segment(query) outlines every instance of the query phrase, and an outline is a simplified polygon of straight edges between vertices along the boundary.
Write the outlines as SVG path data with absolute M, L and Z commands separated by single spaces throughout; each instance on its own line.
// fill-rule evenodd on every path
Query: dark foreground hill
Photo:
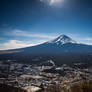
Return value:
M 40 64 L 38 63 L 49 60 L 53 60 L 55 63 L 59 65 L 63 63 L 81 62 L 88 62 L 92 61 L 92 46 L 90 45 L 80 44 L 73 40 L 69 37 L 65 35 L 62 35 L 53 40 L 46 42 L 42 44 L 30 47 L 20 49 L 10 50 L 4 51 L 0 51 L 0 60 L 15 60 L 19 62 L 27 62 L 32 63 L 36 63 Z
M 4 84 L 0 84 L 0 92 L 28 92 L 24 90 L 23 89 L 11 86 L 9 86 Z

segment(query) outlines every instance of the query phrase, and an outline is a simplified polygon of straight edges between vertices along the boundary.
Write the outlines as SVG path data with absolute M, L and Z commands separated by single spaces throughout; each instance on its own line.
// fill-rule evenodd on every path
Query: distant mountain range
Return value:
M 69 37 L 65 35 L 60 35 L 60 36 L 53 40 L 46 42 L 42 44 L 30 47 L 29 47 L 18 49 L 4 51 L 0 51 L 0 60 L 16 60 L 20 62 L 38 63 L 39 64 L 40 62 L 44 62 L 48 60 L 52 60 L 53 61 L 57 64 L 59 65 L 60 64 L 65 63 L 80 62 L 91 62 L 92 60 L 92 46 L 90 45 L 80 44 L 73 40 Z

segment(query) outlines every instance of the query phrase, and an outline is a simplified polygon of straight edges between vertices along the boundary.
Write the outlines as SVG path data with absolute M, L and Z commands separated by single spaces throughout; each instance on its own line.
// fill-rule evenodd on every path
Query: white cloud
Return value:
M 42 2 L 46 3 L 50 5 L 54 5 L 62 3 L 64 0 L 39 0 Z
M 89 38 L 85 38 L 85 40 L 90 41 L 92 41 L 92 38 L 88 37 Z
M 90 37 L 85 38 L 83 39 L 85 44 L 90 45 L 92 45 L 92 38 Z
M 31 33 L 24 31 L 16 29 L 17 30 L 13 30 L 10 35 L 10 32 L 8 35 L 18 36 L 29 37 L 33 37 L 42 38 L 51 39 L 55 38 L 56 35 L 52 35 L 44 34 L 35 33 Z
M 85 43 L 88 45 L 92 45 L 92 43 Z
M 4 50 L 13 49 L 26 47 L 33 46 L 41 43 L 43 41 L 36 42 L 32 44 L 23 42 L 18 40 L 10 40 L 2 44 L 0 44 L 0 50 Z
M 51 5 L 54 4 L 60 3 L 64 1 L 62 0 L 49 0 Z

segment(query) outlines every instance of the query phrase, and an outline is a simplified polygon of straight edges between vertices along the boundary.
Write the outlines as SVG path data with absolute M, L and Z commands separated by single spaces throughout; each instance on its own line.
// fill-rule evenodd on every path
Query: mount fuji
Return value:
M 48 41 L 42 44 L 30 47 L 29 47 L 18 49 L 4 51 L 0 51 L 0 60 L 15 60 L 19 62 L 24 62 L 35 63 L 44 62 L 48 60 L 52 60 L 58 65 L 64 63 L 80 62 L 91 62 L 92 60 L 92 46 L 90 45 L 80 44 L 73 40 L 69 37 L 65 35 L 60 35 L 60 36 L 50 41 Z
M 53 40 L 47 42 L 47 43 L 51 43 L 62 44 L 71 43 L 75 43 L 77 42 L 73 40 L 69 37 L 65 35 L 60 35 L 59 37 Z

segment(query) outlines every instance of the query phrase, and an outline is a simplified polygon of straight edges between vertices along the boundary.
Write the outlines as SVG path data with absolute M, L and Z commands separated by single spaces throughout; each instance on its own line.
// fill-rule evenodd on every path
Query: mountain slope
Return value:
M 73 40 L 69 37 L 65 35 L 62 35 L 53 40 L 46 42 L 42 44 L 31 47 L 24 48 L 20 49 L 5 51 L 6 52 L 2 51 L 0 57 L 1 61 L 3 59 L 9 59 L 16 60 L 22 62 L 26 62 L 37 63 L 45 61 L 49 59 L 51 59 L 58 64 L 63 63 L 78 62 L 83 62 L 87 61 L 88 62 L 89 60 L 89 63 L 92 59 L 92 46 L 89 45 L 79 44 L 75 41 Z

